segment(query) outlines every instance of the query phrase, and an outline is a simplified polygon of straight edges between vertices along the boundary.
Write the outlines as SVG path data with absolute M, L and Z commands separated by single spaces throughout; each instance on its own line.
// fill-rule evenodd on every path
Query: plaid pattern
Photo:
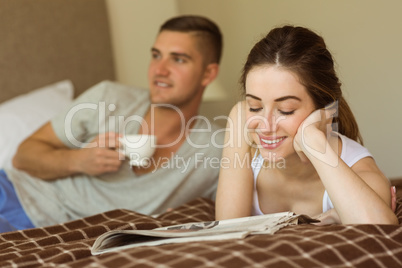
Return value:
M 164 267 L 306 267 L 402 267 L 402 198 L 399 198 L 396 213 L 400 222 L 400 226 L 384 225 L 342 225 L 324 226 L 302 225 L 285 227 L 274 235 L 257 235 L 235 240 L 199 242 L 135 248 L 94 256 L 90 255 L 90 249 L 96 238 L 104 232 L 115 229 L 147 229 L 176 224 L 197 221 L 214 220 L 214 202 L 204 199 L 197 199 L 181 207 L 154 218 L 125 210 L 115 210 L 63 224 L 42 228 L 0 234 L 0 267 Z

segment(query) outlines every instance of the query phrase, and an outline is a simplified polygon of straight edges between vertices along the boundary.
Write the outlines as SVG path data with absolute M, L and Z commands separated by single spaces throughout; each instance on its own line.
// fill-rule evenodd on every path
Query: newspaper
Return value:
M 115 230 L 107 232 L 97 238 L 91 249 L 92 256 L 94 255 L 131 248 L 145 246 L 154 246 L 168 244 L 201 241 L 206 241 L 244 238 L 250 235 L 261 234 L 273 234 L 283 227 L 300 223 L 318 222 L 304 215 L 296 215 L 292 212 L 277 213 L 217 221 L 199 222 L 195 222 L 164 227 L 148 230 Z

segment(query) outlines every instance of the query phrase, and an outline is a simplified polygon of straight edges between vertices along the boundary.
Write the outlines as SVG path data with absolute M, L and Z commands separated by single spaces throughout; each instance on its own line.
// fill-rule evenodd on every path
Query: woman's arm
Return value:
M 398 224 L 397 218 L 391 209 L 391 198 L 390 185 L 388 180 L 382 173 L 377 166 L 374 160 L 370 157 L 363 158 L 351 167 L 347 166 L 339 157 L 337 143 L 337 138 L 328 140 L 325 129 L 327 122 L 325 118 L 331 117 L 331 111 L 325 110 L 320 110 L 312 113 L 301 125 L 295 138 L 294 146 L 297 152 L 306 156 L 313 165 L 318 173 L 329 195 L 339 217 L 343 224 L 369 223 L 370 224 Z
M 245 106 L 243 101 L 234 106 L 229 116 L 225 138 L 225 145 L 222 154 L 221 165 L 216 201 L 216 219 L 219 220 L 249 216 L 251 215 L 254 185 L 253 182 L 253 174 L 251 168 L 251 161 L 253 156 L 250 153 L 250 147 L 244 132 L 245 120 Z

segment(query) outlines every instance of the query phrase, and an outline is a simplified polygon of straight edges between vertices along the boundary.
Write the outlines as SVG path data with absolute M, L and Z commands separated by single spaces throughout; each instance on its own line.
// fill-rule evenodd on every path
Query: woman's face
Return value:
M 314 111 L 315 107 L 312 99 L 308 94 L 306 89 L 299 81 L 296 75 L 280 67 L 270 65 L 254 67 L 248 74 L 246 80 L 246 108 L 247 128 L 253 141 L 257 144 L 261 154 L 266 160 L 274 162 L 284 159 L 296 153 L 293 147 L 293 140 L 297 132 L 298 128 L 305 118 Z

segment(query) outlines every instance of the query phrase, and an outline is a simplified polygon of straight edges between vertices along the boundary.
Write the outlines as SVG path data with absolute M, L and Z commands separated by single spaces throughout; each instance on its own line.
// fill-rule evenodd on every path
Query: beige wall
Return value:
M 160 26 L 165 20 L 178 14 L 178 12 L 176 0 L 106 0 L 109 12 L 115 60 L 115 65 L 117 72 L 117 80 L 128 85 L 140 86 L 146 88 L 148 84 L 147 79 L 147 68 L 150 57 L 150 49 L 156 36 Z
M 315 0 L 302 1 L 298 0 L 143 0 L 108 0 L 111 18 L 118 74 L 118 79 L 124 83 L 146 87 L 146 68 L 149 58 L 148 52 L 160 23 L 170 16 L 177 14 L 195 14 L 206 15 L 214 20 L 220 25 L 225 37 L 225 45 L 219 80 L 227 91 L 230 102 L 234 102 L 238 95 L 238 78 L 247 53 L 255 42 L 272 27 L 288 23 L 306 26 L 320 33 L 325 39 L 336 60 L 338 73 L 343 83 L 344 93 L 354 112 L 359 123 L 366 145 L 374 155 L 379 165 L 388 177 L 402 177 L 402 113 L 400 109 L 402 98 L 402 22 L 398 15 L 402 9 L 402 1 L 396 0 L 379 1 L 375 0 L 333 0 L 329 1 Z

